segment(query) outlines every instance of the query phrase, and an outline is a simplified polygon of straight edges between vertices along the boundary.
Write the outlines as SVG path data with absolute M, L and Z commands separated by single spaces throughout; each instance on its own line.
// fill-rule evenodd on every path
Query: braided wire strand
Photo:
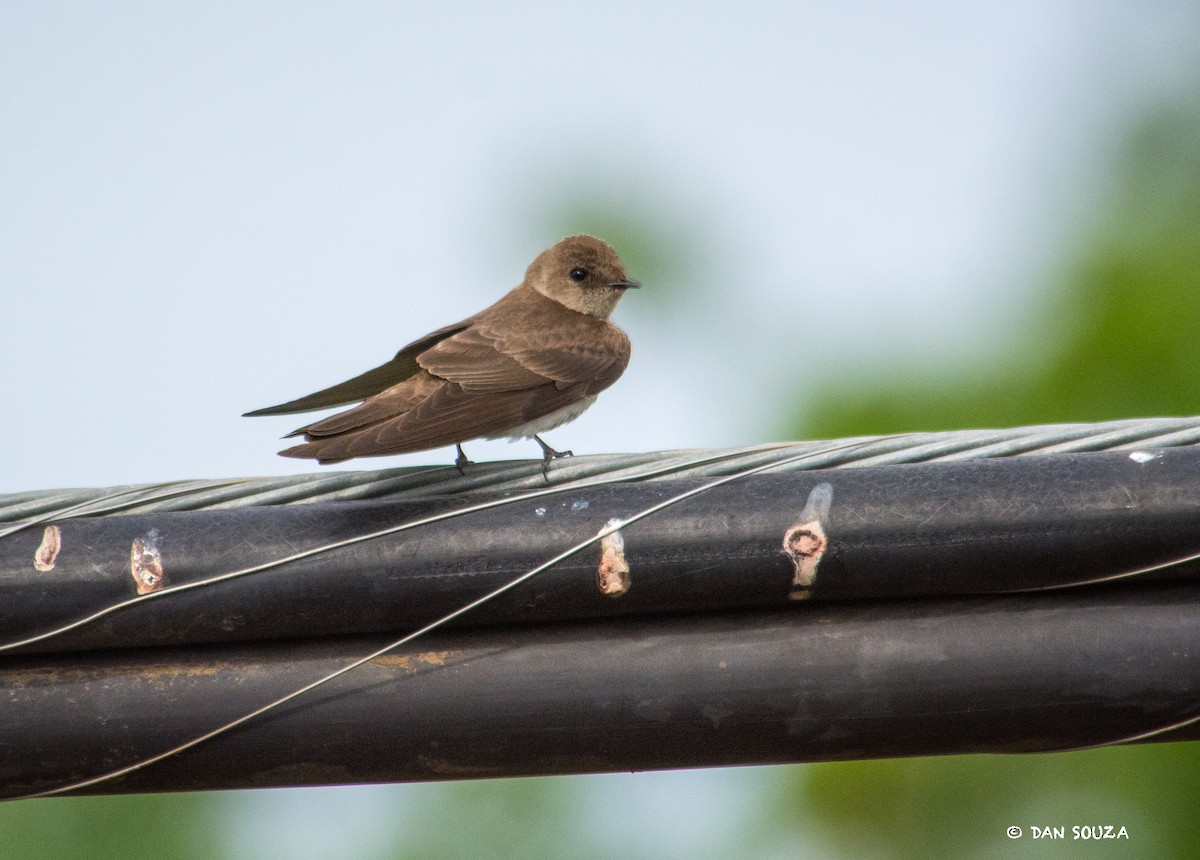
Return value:
M 563 490 L 599 479 L 627 481 L 718 477 L 776 462 L 782 471 L 959 461 L 988 458 L 1200 445 L 1200 417 L 1144 418 L 1097 423 L 1044 425 L 1004 429 L 909 433 L 887 436 L 771 444 L 729 449 L 687 449 L 634 454 L 587 455 L 555 461 L 549 473 L 550 486 Z M 373 499 L 413 499 L 481 493 L 509 493 L 546 488 L 540 459 L 473 464 L 463 476 L 453 465 L 311 473 L 289 476 L 185 481 L 104 488 L 82 488 L 0 494 L 0 522 L 21 526 L 63 518 L 129 513 L 199 510 Z

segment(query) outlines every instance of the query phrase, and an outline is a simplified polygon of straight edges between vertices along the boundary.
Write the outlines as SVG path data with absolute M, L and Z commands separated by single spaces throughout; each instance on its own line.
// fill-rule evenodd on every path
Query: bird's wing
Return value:
M 282 452 L 285 456 L 318 458 L 323 462 L 335 462 L 353 457 L 403 453 L 438 447 L 475 438 L 493 436 L 562 409 L 611 385 L 624 371 L 629 359 L 629 340 L 615 325 L 589 332 L 590 339 L 554 336 L 551 331 L 519 335 L 498 333 L 479 323 L 439 340 L 415 357 L 422 371 L 358 406 L 296 431 L 305 435 L 306 443 Z
M 434 345 L 464 330 L 470 323 L 465 321 L 435 331 L 401 349 L 394 358 L 382 365 L 344 382 L 286 403 L 245 413 L 244 417 L 255 417 L 315 411 L 365 400 L 413 376 L 421 369 L 416 360 L 417 356 Z
M 473 325 L 444 337 L 413 357 L 417 372 L 372 396 L 360 405 L 293 431 L 289 436 L 304 435 L 311 438 L 325 438 L 353 432 L 362 432 L 382 423 L 399 421 L 443 386 L 452 386 L 468 393 L 482 394 L 494 399 L 497 395 L 515 391 L 524 391 L 554 384 L 552 380 L 524 368 L 500 349 L 498 340 Z M 479 418 L 487 420 L 494 411 L 479 406 Z M 449 420 L 458 420 L 460 409 L 451 409 Z M 425 409 L 419 415 L 427 415 L 431 410 Z M 495 401 L 496 408 L 501 408 L 501 401 Z
M 306 442 L 281 452 L 283 456 L 318 459 L 322 462 L 336 462 L 354 457 L 405 453 L 448 445 L 474 438 L 493 436 L 575 402 L 581 398 L 579 386 L 564 391 L 550 385 L 528 390 L 501 392 L 467 392 L 458 384 L 439 380 L 435 389 L 422 401 L 399 415 L 394 414 L 372 423 L 361 423 L 366 414 L 358 415 L 359 428 L 341 432 L 323 426 L 326 422 L 307 429 Z M 352 411 L 367 409 L 377 403 L 376 399 Z M 339 420 L 340 415 L 325 421 Z
M 630 355 L 629 340 L 623 331 L 610 325 L 599 340 L 586 343 L 556 344 L 514 351 L 512 358 L 519 364 L 534 373 L 554 381 L 557 387 L 564 388 L 581 385 L 586 395 L 595 394 L 607 388 L 617 380 L 627 367 Z
M 528 390 L 484 393 L 467 391 L 454 383 L 445 383 L 431 395 L 397 420 L 386 422 L 357 435 L 347 448 L 351 456 L 360 456 L 371 451 L 401 452 L 428 449 L 476 438 L 494 436 L 576 402 L 580 397 L 578 386 L 562 391 L 551 385 Z
M 597 341 L 584 344 L 565 339 L 538 345 L 522 343 L 514 336 L 503 342 L 484 327 L 476 326 L 442 342 L 419 356 L 420 365 L 432 376 L 446 381 L 395 419 L 367 428 L 346 449 L 354 457 L 372 450 L 420 450 L 475 438 L 497 435 L 568 406 L 611 385 L 620 376 L 629 359 L 628 338 L 615 326 L 608 326 Z
M 499 392 L 528 389 L 552 383 L 561 390 L 583 384 L 588 394 L 595 393 L 609 386 L 622 374 L 629 360 L 630 348 L 627 336 L 615 326 L 607 325 L 588 331 L 586 337 L 555 337 L 553 332 L 512 334 L 491 331 L 485 324 L 478 324 L 434 345 L 418 357 L 419 365 L 434 375 L 456 383 L 468 392 Z
M 524 390 L 547 384 L 554 380 L 524 366 L 512 356 L 506 338 L 489 330 L 485 325 L 476 324 L 434 345 L 417 356 L 417 363 L 432 375 L 459 385 L 468 392 L 502 392 Z
M 364 402 L 350 409 L 339 412 L 289 433 L 285 438 L 303 435 L 308 439 L 325 438 L 352 433 L 399 417 L 428 397 L 445 382 L 419 369 L 417 373 L 386 390 L 369 398 Z
M 396 423 L 415 410 L 442 387 L 482 396 L 475 407 L 478 420 L 489 423 L 515 398 L 496 398 L 504 393 L 534 389 L 553 384 L 553 380 L 528 370 L 500 350 L 498 338 L 481 331 L 478 325 L 471 325 L 441 339 L 412 358 L 417 372 L 378 393 L 355 407 L 300 428 L 287 435 L 304 435 L 309 439 L 327 438 L 346 433 L 364 433 L 385 422 Z M 440 421 L 440 411 L 445 410 L 445 422 L 462 421 L 461 396 L 449 399 L 438 399 L 429 407 L 418 411 L 418 420 Z

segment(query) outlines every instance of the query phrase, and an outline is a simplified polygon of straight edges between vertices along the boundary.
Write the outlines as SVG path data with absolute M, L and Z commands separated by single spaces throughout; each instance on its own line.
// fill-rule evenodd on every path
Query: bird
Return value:
M 541 447 L 543 476 L 553 458 L 572 456 L 572 451 L 556 451 L 538 435 L 578 418 L 627 369 L 631 348 L 628 336 L 608 319 L 625 292 L 642 284 L 628 277 L 616 250 L 599 238 L 581 234 L 568 236 L 540 253 L 528 267 L 523 281 L 491 306 L 457 323 L 437 329 L 402 348 L 391 360 L 352 379 L 286 403 L 245 413 L 245 417 L 300 413 L 359 403 L 353 407 L 299 428 L 283 438 L 303 436 L 303 442 L 279 452 L 283 457 L 315 459 L 321 466 L 361 457 L 402 454 L 455 445 L 460 474 L 469 463 L 461 443 L 480 438 L 534 439 Z

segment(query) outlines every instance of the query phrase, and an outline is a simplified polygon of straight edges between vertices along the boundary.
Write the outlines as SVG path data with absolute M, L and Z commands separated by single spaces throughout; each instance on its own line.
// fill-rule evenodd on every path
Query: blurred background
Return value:
M 0 1 L 0 395 L 4 406 L 0 492 L 306 471 L 274 454 L 296 418 L 242 420 L 240 413 L 307 393 L 376 366 L 414 337 L 476 311 L 517 283 L 534 254 L 569 232 L 593 232 L 611 241 L 646 288 L 628 296 L 615 315 L 635 343 L 627 375 L 580 421 L 547 435 L 550 444 L 584 453 L 750 444 L 783 439 L 1200 412 L 1200 5 L 1166 0 L 1120 5 L 1061 0 L 996 4 L 728 4 L 28 3 Z M 0 806 L 0 857 L 110 858 L 655 857 L 835 858 L 1196 856 L 1200 761 L 1195 745 L 1154 745 L 1057 755 L 971 757 L 489 782 L 34 801 Z M 1007 839 L 1008 825 L 1123 824 L 1131 838 L 1116 845 Z M 474 459 L 534 457 L 533 443 L 468 445 Z M 364 467 L 453 461 L 448 450 L 360 463 Z

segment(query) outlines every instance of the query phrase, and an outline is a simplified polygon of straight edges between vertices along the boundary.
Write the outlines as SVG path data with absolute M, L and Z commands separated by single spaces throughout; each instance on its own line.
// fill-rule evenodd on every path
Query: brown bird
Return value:
M 543 471 L 552 458 L 572 455 L 552 449 L 537 435 L 577 418 L 624 372 L 629 359 L 631 345 L 626 334 L 607 319 L 626 290 L 641 284 L 628 278 L 616 251 L 605 242 L 584 234 L 565 238 L 540 254 L 528 268 L 523 282 L 490 307 L 458 323 L 437 330 L 403 348 L 392 360 L 348 381 L 283 404 L 246 413 L 257 416 L 306 412 L 362 401 L 359 405 L 298 429 L 288 436 L 304 435 L 305 442 L 280 452 L 282 456 L 315 459 L 323 465 L 356 457 L 401 454 L 456 444 L 458 469 L 469 463 L 460 443 L 476 438 L 533 438 L 543 449 Z

